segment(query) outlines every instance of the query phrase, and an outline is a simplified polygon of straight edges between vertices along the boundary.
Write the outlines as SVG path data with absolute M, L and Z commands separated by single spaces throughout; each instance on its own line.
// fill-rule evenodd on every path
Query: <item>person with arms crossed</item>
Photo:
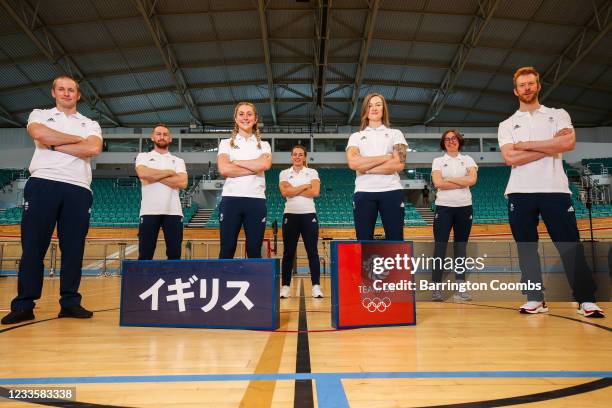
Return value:
M 61 255 L 60 288 L 60 311 L 58 317 L 89 318 L 94 314 L 81 306 L 81 295 L 78 291 L 81 279 L 85 240 L 89 227 L 90 214 L 93 198 L 90 186 L 92 177 L 90 159 L 100 153 L 102 148 L 101 128 L 98 123 L 85 117 L 77 111 L 77 103 L 81 96 L 79 85 L 72 77 L 60 76 L 53 81 L 51 93 L 57 105 L 51 109 L 36 109 L 29 115 L 27 131 L 34 141 L 35 149 L 29 169 L 31 175 L 24 189 L 24 209 L 21 222 L 21 233 L 22 255 L 19 263 L 17 296 L 11 301 L 11 312 L 2 319 L 2 324 L 14 324 L 35 318 L 33 311 L 36 300 L 40 298 L 43 284 L 44 260 L 56 223 Z
M 261 258 L 261 250 L 266 224 L 265 170 L 270 169 L 272 163 L 271 148 L 268 142 L 262 141 L 257 124 L 258 118 L 255 106 L 248 102 L 240 102 L 235 107 L 234 114 L 235 124 L 231 138 L 221 140 L 218 151 L 218 166 L 220 174 L 226 178 L 223 188 L 219 212 L 220 232 L 220 259 L 233 259 L 235 252 L 240 229 L 244 225 L 246 240 L 246 253 L 248 258 Z
M 312 298 L 322 298 L 323 294 L 320 287 L 320 261 L 317 247 L 318 243 L 319 226 L 315 207 L 314 198 L 319 196 L 320 190 L 320 179 L 316 170 L 308 168 L 306 163 L 307 153 L 305 146 L 297 145 L 291 149 L 291 158 L 294 166 L 282 171 L 279 176 L 279 186 L 281 194 L 286 200 L 283 217 L 282 231 L 283 235 L 282 283 L 280 298 L 288 298 L 290 294 L 291 275 L 298 241 L 301 234 L 307 252 L 312 286 Z
M 509 221 L 513 236 L 517 243 L 522 282 L 539 285 L 540 289 L 522 291 L 527 295 L 527 302 L 520 307 L 519 312 L 526 314 L 544 313 L 548 311 L 544 298 L 541 267 L 537 244 L 539 238 L 537 228 L 541 216 L 552 239 L 560 254 L 567 278 L 575 299 L 579 305 L 577 312 L 585 317 L 604 317 L 603 311 L 595 302 L 596 285 L 586 261 L 578 230 L 567 177 L 563 168 L 562 153 L 575 149 L 576 137 L 569 115 L 565 110 L 545 107 L 539 103 L 538 95 L 541 89 L 539 72 L 533 67 L 518 68 L 513 77 L 514 93 L 519 101 L 519 109 L 508 119 L 500 123 L 498 131 L 498 140 L 505 163 L 512 167 L 505 194 L 508 200 Z
M 356 171 L 355 190 L 353 200 L 353 211 L 357 240 L 372 240 L 377 218 L 380 212 L 386 240 L 403 241 L 404 215 L 404 194 L 398 172 L 404 169 L 406 159 L 407 143 L 402 132 L 396 129 L 390 129 L 390 123 L 387 105 L 383 96 L 379 94 L 373 93 L 366 96 L 362 104 L 360 131 L 352 134 L 349 139 L 346 154 L 349 168 Z
M 166 255 L 169 260 L 180 259 L 183 234 L 183 215 L 179 196 L 180 190 L 187 187 L 187 173 L 184 161 L 169 152 L 169 147 L 172 141 L 172 137 L 168 128 L 163 124 L 158 124 L 152 129 L 151 138 L 154 146 L 153 150 L 147 153 L 141 153 L 137 156 L 135 165 L 137 174 L 142 184 L 142 193 L 139 230 L 139 260 L 149 260 L 153 259 L 160 227 L 163 229 L 166 246 Z
M 461 154 L 460 151 L 465 142 L 462 134 L 452 128 L 444 132 L 440 141 L 440 148 L 446 152 L 443 156 L 434 159 L 432 165 L 432 181 L 437 190 L 435 203 L 436 207 L 433 226 L 434 237 L 435 241 L 434 254 L 434 259 L 444 259 L 451 229 L 454 234 L 454 258 L 466 258 L 466 248 L 472 225 L 473 214 L 472 199 L 470 188 L 477 182 L 477 166 L 475 162 L 470 156 Z M 443 272 L 440 264 L 435 262 L 432 277 L 433 283 L 441 283 Z M 472 298 L 467 290 L 458 290 L 453 297 L 455 301 L 468 301 Z M 433 290 L 432 295 L 432 301 L 443 301 L 441 290 Z M 458 284 L 466 281 L 465 273 L 455 272 L 455 279 Z

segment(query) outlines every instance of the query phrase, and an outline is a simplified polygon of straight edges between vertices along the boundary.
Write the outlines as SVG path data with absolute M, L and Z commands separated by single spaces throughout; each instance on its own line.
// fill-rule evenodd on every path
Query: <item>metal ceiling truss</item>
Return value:
M 332 4 L 332 0 L 318 0 L 315 12 L 315 44 L 314 63 L 313 92 L 315 112 L 315 122 L 318 124 L 323 124 L 323 112 L 325 85 L 327 67 L 329 43 L 331 10 Z
M 385 86 L 401 88 L 428 89 L 438 89 L 438 83 L 432 83 L 408 81 L 380 80 L 366 80 L 362 81 L 362 85 L 373 86 Z M 104 94 L 100 95 L 105 99 L 110 99 L 151 94 L 169 92 L 174 90 L 174 86 L 164 86 L 166 87 L 151 88 L 147 89 Z M 492 96 L 508 100 L 515 100 L 515 96 L 510 92 L 491 90 L 482 90 L 479 88 L 464 86 L 455 86 L 453 90 L 462 92 Z M 308 85 L 307 81 L 302 79 L 283 79 L 282 81 L 278 80 L 276 86 L 303 97 L 312 97 L 290 87 L 289 85 Z M 606 110 L 598 108 L 559 102 L 555 104 L 568 109 L 579 110 L 598 114 L 607 113 Z M 211 83 L 193 83 L 189 86 L 192 90 L 197 89 L 209 89 L 224 88 L 228 86 L 226 82 L 213 82 Z M 344 79 L 329 81 L 330 84 L 339 86 L 325 95 L 330 94 L 347 87 L 353 85 L 353 80 L 349 78 Z M 231 83 L 231 87 L 256 86 L 264 86 L 268 82 L 264 80 L 250 81 L 236 81 Z
M 579 34 L 574 38 L 548 70 L 542 75 L 542 82 L 545 86 L 544 91 L 540 97 L 540 101 L 544 101 L 564 80 L 577 65 L 595 46 L 600 40 L 606 36 L 612 26 L 612 19 L 610 17 L 612 6 L 612 1 L 607 0 L 602 3 L 600 7 L 597 6 L 596 2 L 592 2 L 594 12 L 592 17 L 586 25 L 581 29 Z
M 454 111 L 467 111 L 502 117 L 507 116 L 507 111 L 503 111 L 480 109 L 474 109 L 457 106 L 446 105 L 446 109 Z M 147 109 L 117 113 L 118 116 L 128 116 L 159 112 L 178 110 L 183 106 L 177 105 L 152 109 Z M 425 108 L 430 105 L 425 102 L 415 102 L 400 100 L 388 100 L 387 103 L 391 105 L 398 106 L 418 107 Z M 276 103 L 284 103 L 307 104 L 312 103 L 312 98 L 308 97 L 304 98 L 277 98 Z M 232 101 L 216 101 L 212 102 L 200 103 L 196 106 L 200 108 L 224 106 L 231 106 L 236 102 Z M 336 103 L 349 103 L 353 100 L 349 98 L 327 98 L 325 106 L 329 108 L 329 104 Z M 260 104 L 268 102 L 268 99 L 256 99 L 250 101 L 255 104 Z
M 530 24 L 526 23 L 523 26 L 520 32 L 512 42 L 511 46 L 505 53 L 504 57 L 494 70 L 494 72 L 490 76 L 488 80 L 484 85 L 472 104 L 471 107 L 476 107 L 480 102 L 482 97 L 491 84 L 496 78 L 498 73 L 502 71 L 509 57 L 513 55 L 512 50 L 521 40 L 530 27 Z M 546 0 L 537 0 L 538 2 L 530 16 L 530 20 L 539 13 L 545 1 Z M 506 72 L 510 78 L 513 74 L 513 72 Z M 470 115 L 467 112 L 463 119 L 464 120 Z M 515 97 L 512 93 L 513 99 Z M 508 92 L 509 96 L 510 92 Z
M 18 3 L 21 9 L 17 10 L 12 7 L 7 0 L 0 0 L 2 6 L 23 31 L 45 56 L 48 61 L 64 74 L 72 77 L 81 84 L 81 94 L 84 101 L 92 111 L 96 112 L 116 126 L 121 126 L 115 115 L 105 102 L 98 94 L 96 90 L 74 61 L 67 53 L 61 44 L 50 31 L 38 14 L 38 9 L 33 9 L 27 1 L 21 1 Z
M 0 120 L 7 122 L 14 125 L 18 127 L 21 127 L 25 125 L 22 123 L 17 119 L 9 112 L 2 106 L 0 104 Z
M 427 124 L 434 120 L 439 114 L 446 103 L 448 98 L 452 92 L 458 78 L 465 66 L 473 49 L 475 48 L 481 36 L 488 24 L 491 20 L 500 0 L 483 0 L 478 2 L 479 4 L 478 10 L 463 40 L 459 47 L 443 80 L 440 86 L 436 91 L 426 113 L 423 123 Z
M 168 41 L 167 37 L 159 19 L 155 12 L 155 0 L 132 0 L 136 8 L 140 13 L 143 18 L 155 44 L 160 53 L 162 58 L 175 86 L 176 91 L 185 108 L 194 121 L 201 125 L 203 121 L 199 111 L 190 92 L 175 55 Z
M 360 93 L 361 85 L 367 64 L 369 52 L 379 8 L 382 0 L 372 0 L 369 5 L 369 10 L 366 24 L 364 30 L 364 36 L 366 37 L 361 39 L 362 43 L 357 70 L 353 87 L 352 95 L 347 124 L 350 124 L 356 112 Z
M 272 118 L 274 125 L 277 125 L 277 120 L 275 98 L 275 91 L 273 73 L 271 63 L 271 58 L 270 54 L 268 28 L 266 13 L 266 5 L 264 0 L 258 0 L 258 9 L 264 54 L 266 68 L 268 91 L 269 102 Z

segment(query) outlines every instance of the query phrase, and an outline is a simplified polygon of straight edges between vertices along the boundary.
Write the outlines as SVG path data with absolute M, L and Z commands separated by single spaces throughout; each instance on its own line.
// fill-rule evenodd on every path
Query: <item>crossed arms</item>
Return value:
M 396 144 L 393 148 L 393 153 L 380 156 L 362 156 L 359 151 L 358 147 L 354 146 L 348 147 L 346 154 L 349 168 L 364 174 L 392 174 L 404 169 L 407 149 L 407 145 L 403 144 Z
M 218 166 L 220 174 L 224 177 L 237 177 L 257 174 L 270 169 L 272 162 L 272 156 L 268 153 L 264 153 L 256 159 L 246 160 L 240 160 L 230 161 L 229 154 L 220 154 L 218 157 Z
M 139 178 L 144 185 L 159 182 L 173 189 L 183 189 L 187 187 L 188 178 L 186 173 L 177 173 L 173 170 L 166 169 L 162 170 L 155 169 L 142 165 L 138 165 L 136 168 L 136 172 Z
M 570 128 L 563 128 L 556 133 L 552 139 L 537 141 L 520 142 L 515 144 L 509 143 L 501 146 L 501 152 L 506 164 L 512 166 L 520 166 L 540 159 L 547 156 L 553 156 L 560 153 L 571 151 L 575 148 L 576 138 L 574 129 Z
M 35 142 L 36 146 L 40 148 L 49 148 L 53 145 L 55 150 L 64 153 L 83 159 L 98 155 L 102 149 L 102 139 L 94 135 L 83 138 L 54 130 L 44 125 L 37 123 L 30 123 L 27 127 L 28 132 Z
M 436 170 L 432 171 L 432 180 L 435 187 L 439 190 L 445 190 L 458 189 L 472 186 L 476 184 L 477 178 L 477 174 L 476 167 L 472 167 L 468 169 L 468 175 L 459 177 L 453 177 L 443 178 L 440 170 Z
M 279 188 L 282 196 L 286 198 L 290 198 L 298 196 L 302 196 L 310 198 L 314 198 L 319 196 L 320 192 L 320 180 L 314 179 L 309 183 L 296 186 L 292 186 L 289 182 L 285 181 L 281 181 L 279 184 Z

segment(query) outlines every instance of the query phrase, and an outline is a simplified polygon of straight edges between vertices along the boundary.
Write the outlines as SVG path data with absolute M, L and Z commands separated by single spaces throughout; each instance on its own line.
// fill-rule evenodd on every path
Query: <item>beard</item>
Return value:
M 519 101 L 525 104 L 530 104 L 534 103 L 534 101 L 538 100 L 539 94 L 539 92 L 534 92 L 534 93 L 527 95 L 523 95 L 519 94 L 518 97 Z
M 164 149 L 168 147 L 169 145 L 169 143 L 165 141 L 161 141 L 157 142 L 158 141 L 153 141 L 153 143 L 155 147 Z

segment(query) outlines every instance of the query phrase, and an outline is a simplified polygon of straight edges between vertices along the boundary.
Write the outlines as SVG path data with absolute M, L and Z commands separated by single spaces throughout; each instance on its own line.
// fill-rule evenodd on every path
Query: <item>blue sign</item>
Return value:
M 158 261 L 124 261 L 121 292 L 120 326 L 152 326 L 274 330 L 279 328 L 279 268 L 277 259 Z

